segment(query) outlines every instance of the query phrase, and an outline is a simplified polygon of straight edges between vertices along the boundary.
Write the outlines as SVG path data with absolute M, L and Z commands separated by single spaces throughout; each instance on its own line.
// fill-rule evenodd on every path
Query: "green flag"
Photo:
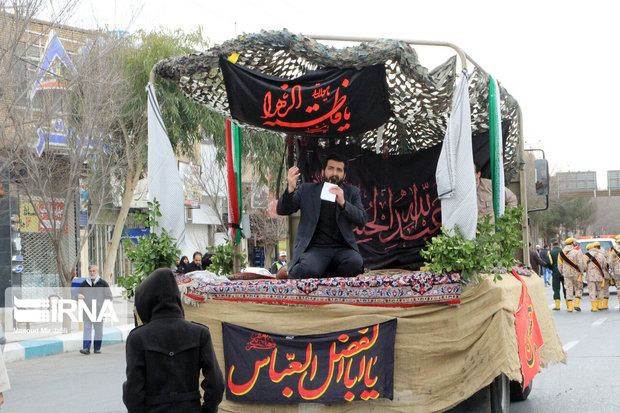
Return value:
M 501 125 L 500 94 L 500 89 L 498 84 L 494 78 L 490 75 L 489 86 L 489 96 L 488 101 L 489 123 L 490 153 L 491 172 L 493 195 L 493 206 L 495 218 L 504 214 L 505 206 L 504 172 L 503 165 L 503 147 Z

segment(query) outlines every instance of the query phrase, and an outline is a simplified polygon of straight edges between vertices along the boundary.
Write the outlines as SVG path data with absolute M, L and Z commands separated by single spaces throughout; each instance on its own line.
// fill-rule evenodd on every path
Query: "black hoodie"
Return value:
M 184 320 L 184 313 L 178 288 L 172 270 L 165 268 L 157 270 L 144 280 L 136 290 L 135 299 L 135 306 L 143 325 L 134 329 L 128 336 L 126 344 L 127 381 L 123 385 L 123 401 L 130 412 L 215 412 L 223 397 L 224 385 L 223 377 L 214 352 L 209 330 L 206 326 Z M 201 407 L 199 388 L 200 369 L 204 377 L 201 386 L 204 391 L 204 402 Z

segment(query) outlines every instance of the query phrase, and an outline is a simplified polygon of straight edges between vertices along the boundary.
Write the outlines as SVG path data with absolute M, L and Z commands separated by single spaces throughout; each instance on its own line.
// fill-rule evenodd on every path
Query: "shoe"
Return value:
M 81 354 L 88 355 L 90 354 L 90 350 L 88 349 L 80 349 L 79 351 Z
M 579 312 L 581 311 L 580 304 L 580 297 L 576 297 L 575 300 L 574 306 L 574 310 Z
M 94 350 L 95 355 L 96 354 L 100 354 L 101 352 L 101 351 L 99 348 L 98 350 Z

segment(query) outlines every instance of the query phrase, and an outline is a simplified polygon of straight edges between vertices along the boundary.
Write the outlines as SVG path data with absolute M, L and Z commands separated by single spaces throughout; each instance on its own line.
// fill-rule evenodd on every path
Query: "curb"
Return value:
M 82 348 L 83 336 L 83 332 L 76 332 L 67 334 L 32 340 L 9 343 L 5 345 L 3 354 L 5 362 L 9 363 L 14 361 L 25 360 L 64 352 L 77 351 Z M 118 327 L 109 327 L 103 329 L 103 335 L 102 346 L 110 344 L 114 344 L 126 341 L 129 332 L 134 328 L 133 323 Z

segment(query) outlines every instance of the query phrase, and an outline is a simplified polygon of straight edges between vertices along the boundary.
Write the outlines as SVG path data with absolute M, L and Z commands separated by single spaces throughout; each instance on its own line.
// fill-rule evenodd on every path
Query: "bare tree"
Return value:
M 251 209 L 250 221 L 251 223 L 252 233 L 255 239 L 264 243 L 265 247 L 265 257 L 271 257 L 274 255 L 276 247 L 283 236 L 287 233 L 288 221 L 286 217 L 272 216 L 267 208 Z
M 21 224 L 38 226 L 38 230 L 51 244 L 61 285 L 68 286 L 79 255 L 75 243 L 78 230 L 77 204 L 81 184 L 89 189 L 91 204 L 89 222 L 94 223 L 103 206 L 111 199 L 110 177 L 118 173 L 118 142 L 114 141 L 116 120 L 123 95 L 125 78 L 123 69 L 118 62 L 119 41 L 102 33 L 73 30 L 66 27 L 56 27 L 54 23 L 47 26 L 51 30 L 79 35 L 84 42 L 73 58 L 60 56 L 64 66 L 59 65 L 52 70 L 50 65 L 33 60 L 31 50 L 36 44 L 45 43 L 42 33 L 34 39 L 29 25 L 46 26 L 42 21 L 33 21 L 43 2 L 33 1 L 13 2 L 13 15 L 2 17 L 11 20 L 11 24 L 2 26 L 12 34 L 7 37 L 3 36 L 1 65 L 7 74 L 0 87 L 4 99 L 0 114 L 2 125 L 0 139 L 1 156 L 4 168 L 10 175 L 21 197 L 27 201 L 31 221 Z M 66 8 L 54 10 L 56 16 L 65 16 Z M 51 83 L 53 87 L 38 87 L 44 80 Z M 56 41 L 51 34 L 47 42 Z M 82 237 L 89 236 L 86 230 Z
M 216 231 L 225 233 L 228 240 L 228 223 L 226 218 L 228 213 L 227 206 L 227 194 L 228 190 L 227 186 L 226 169 L 225 165 L 217 156 L 217 150 L 211 139 L 207 139 L 201 144 L 200 163 L 201 168 L 198 175 L 195 174 L 189 178 L 200 191 L 205 204 L 219 220 L 219 225 Z
M 250 172 L 244 175 L 246 181 L 243 185 L 243 212 L 249 216 L 252 237 L 258 241 L 262 241 L 265 245 L 268 253 L 273 250 L 287 230 L 287 220 L 273 213 L 271 203 L 275 201 L 270 197 L 269 188 L 266 184 L 260 184 L 258 179 L 252 179 L 253 174 L 252 165 L 246 164 Z M 200 168 L 199 173 L 185 177 L 186 186 L 197 188 L 201 192 L 203 204 L 217 216 L 220 223 L 218 227 L 218 232 L 225 232 L 228 239 L 227 224 L 227 205 L 226 201 L 228 192 L 225 165 L 217 155 L 217 149 L 211 140 L 207 139 L 202 145 Z M 246 158 L 246 162 L 252 160 Z

